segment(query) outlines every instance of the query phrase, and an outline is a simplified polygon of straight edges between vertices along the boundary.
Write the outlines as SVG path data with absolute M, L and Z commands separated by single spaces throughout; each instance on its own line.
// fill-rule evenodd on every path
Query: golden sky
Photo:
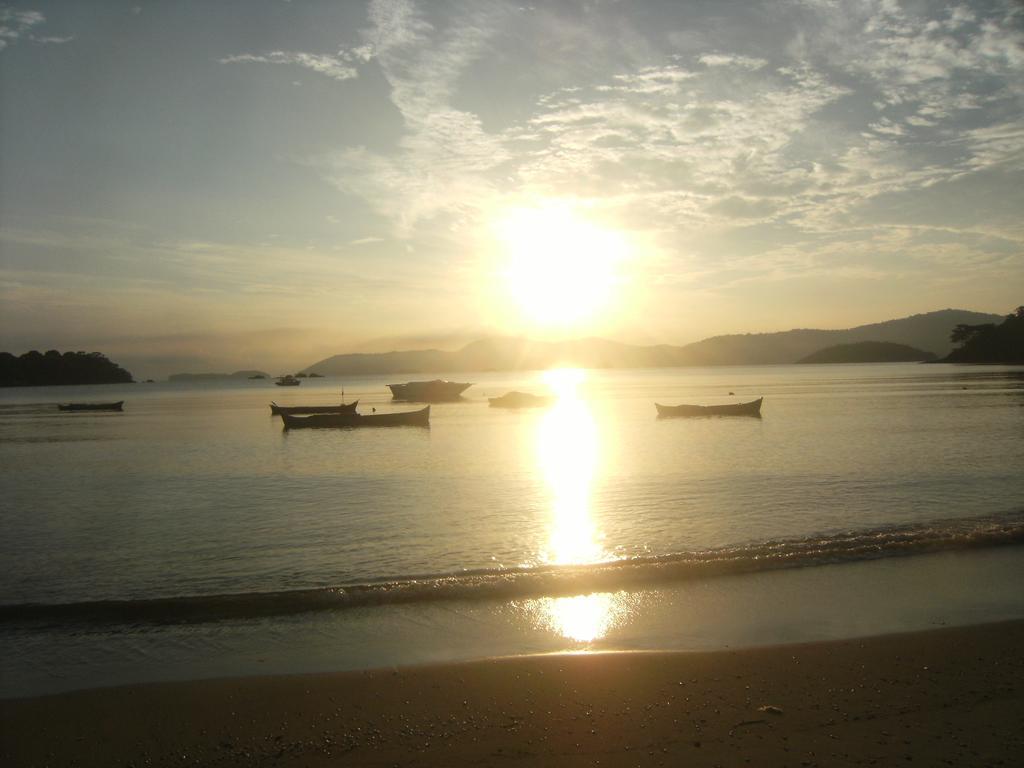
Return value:
M 451 346 L 493 332 L 548 338 L 597 335 L 635 343 L 685 343 L 719 333 L 850 326 L 948 307 L 1007 313 L 1019 304 L 1024 267 L 1024 13 L 1019 3 L 774 0 L 762 2 L 419 2 L 394 0 L 343 2 L 17 3 L 0 8 L 0 349 L 52 348 L 102 350 L 141 377 L 183 371 L 298 368 L 333 353 L 400 346 Z

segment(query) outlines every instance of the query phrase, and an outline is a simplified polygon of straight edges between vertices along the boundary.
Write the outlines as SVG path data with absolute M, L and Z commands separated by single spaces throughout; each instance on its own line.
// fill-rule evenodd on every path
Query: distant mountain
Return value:
M 1021 306 L 999 324 L 989 323 L 970 325 L 958 325 L 954 330 L 954 340 L 961 344 L 945 358 L 944 362 L 983 364 L 1024 364 L 1024 306 Z
M 170 375 L 167 381 L 178 382 L 196 382 L 212 380 L 235 379 L 246 379 L 256 376 L 261 376 L 265 378 L 269 378 L 269 374 L 256 370 L 241 370 L 231 373 L 181 373 Z
M 933 353 L 911 347 L 907 345 L 885 342 L 866 341 L 850 344 L 843 344 L 825 348 L 797 361 L 803 364 L 869 363 L 892 362 L 918 362 L 935 360 L 937 356 Z
M 774 333 L 735 335 L 715 337 L 683 347 L 690 365 L 753 364 L 775 364 L 795 362 L 820 349 L 830 346 L 868 341 L 881 341 L 905 344 L 943 357 L 954 347 L 949 336 L 958 324 L 974 324 L 994 322 L 993 318 L 1001 320 L 1003 316 L 959 310 L 947 309 L 843 330 L 822 330 L 800 329 Z
M 303 370 L 314 370 L 329 375 L 396 374 L 430 373 L 444 371 L 527 370 L 562 364 L 584 366 L 593 368 L 658 367 L 678 365 L 673 354 L 677 347 L 645 347 L 628 345 L 601 339 L 590 339 L 561 342 L 537 342 L 519 338 L 495 337 L 474 342 L 456 351 L 428 350 L 398 351 L 377 354 L 361 353 L 336 355 L 316 363 Z
M 59 352 L 53 349 L 43 353 L 33 350 L 18 357 L 6 352 L 0 353 L 0 386 L 27 386 L 129 383 L 133 381 L 131 374 L 98 352 Z
M 519 338 L 496 337 L 473 342 L 456 351 L 420 350 L 335 355 L 317 362 L 303 370 L 335 375 L 435 373 L 440 372 L 538 369 L 562 364 L 596 368 L 668 367 L 677 366 L 784 364 L 794 363 L 823 348 L 866 341 L 880 341 L 906 345 L 938 355 L 946 355 L 952 348 L 949 335 L 957 325 L 989 323 L 1002 320 L 1002 316 L 948 309 L 930 313 L 842 330 L 797 329 L 783 332 L 718 336 L 682 347 L 669 345 L 637 346 L 594 338 L 560 342 L 540 342 Z

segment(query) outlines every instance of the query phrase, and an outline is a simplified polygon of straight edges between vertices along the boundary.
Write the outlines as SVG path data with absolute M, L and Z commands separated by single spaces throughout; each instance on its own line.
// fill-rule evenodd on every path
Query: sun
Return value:
M 497 219 L 495 228 L 501 254 L 499 272 L 504 289 L 521 321 L 539 328 L 566 329 L 579 327 L 596 318 L 614 303 L 622 281 L 619 270 L 628 256 L 628 243 L 623 233 L 604 227 L 585 217 L 569 203 L 550 202 L 539 206 L 508 209 Z

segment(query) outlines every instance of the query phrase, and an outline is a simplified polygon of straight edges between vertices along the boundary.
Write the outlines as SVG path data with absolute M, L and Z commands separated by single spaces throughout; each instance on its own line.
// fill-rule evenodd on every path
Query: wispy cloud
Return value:
M 488 131 L 480 115 L 460 105 L 459 88 L 477 64 L 502 51 L 508 8 L 497 4 L 459 6 L 443 23 L 427 17 L 410 0 L 379 0 L 372 4 L 366 37 L 389 84 L 391 100 L 403 117 L 405 133 L 393 152 L 346 148 L 329 157 L 326 174 L 340 189 L 363 198 L 395 222 L 398 236 L 428 233 L 430 222 L 474 221 L 509 193 L 582 197 L 621 226 L 652 234 L 666 252 L 698 250 L 726 265 L 741 242 L 775 273 L 817 269 L 850 242 L 850 253 L 868 254 L 857 228 L 865 226 L 862 210 L 889 195 L 910 195 L 990 168 L 1024 168 L 1024 126 L 1019 109 L 1024 88 L 1024 17 L 1019 5 L 996 2 L 982 10 L 964 5 L 914 5 L 914 12 L 887 0 L 862 0 L 848 3 L 800 2 L 787 58 L 768 59 L 744 49 L 730 50 L 709 33 L 704 49 L 685 54 L 645 48 L 643 65 L 575 82 L 536 96 L 531 115 Z M 760 239 L 750 227 L 758 223 L 779 235 Z M 898 247 L 888 237 L 870 247 Z M 1003 236 L 1019 237 L 999 224 Z
M 1016 1 L 768 0 L 707 10 L 706 4 L 561 2 L 527 10 L 512 0 L 370 0 L 364 19 L 324 45 L 322 28 L 303 42 L 301 25 L 269 44 L 243 42 L 217 53 L 223 65 L 272 65 L 331 80 L 331 110 L 309 100 L 301 132 L 282 125 L 261 147 L 280 140 L 274 162 L 294 157 L 321 176 L 302 211 L 329 225 L 315 241 L 284 212 L 266 227 L 283 234 L 270 242 L 231 242 L 234 218 L 195 234 L 96 238 L 68 227 L 54 234 L 8 228 L 0 236 L 19 255 L 21 273 L 8 263 L 0 277 L 38 293 L 18 293 L 25 313 L 75 301 L 75 270 L 110 277 L 125 294 L 137 288 L 170 314 L 182 286 L 202 286 L 212 304 L 257 296 L 260 306 L 238 322 L 286 314 L 291 300 L 325 323 L 351 323 L 387 302 L 418 328 L 424 313 L 444 315 L 443 302 L 423 299 L 448 289 L 465 299 L 480 279 L 459 281 L 478 254 L 493 246 L 488 225 L 503 209 L 551 198 L 569 199 L 604 225 L 621 229 L 645 250 L 640 281 L 708 292 L 750 290 L 756 282 L 844 277 L 861 281 L 950 279 L 958 258 L 978 285 L 1019 283 L 1024 257 L 1024 117 L 1024 12 Z M 39 12 L 2 10 L 0 14 L 0 47 L 17 40 L 42 42 L 46 19 Z M 344 194 L 335 208 L 325 208 L 324 180 Z M 98 279 L 90 287 L 97 309 L 111 296 Z M 285 179 L 302 195 L 305 175 Z M 63 287 L 44 302 L 48 280 Z M 327 123 L 357 109 L 358 119 Z M 929 264 L 947 275 L 930 277 Z M 270 66 L 247 73 L 271 75 Z
M 340 50 L 334 54 L 318 54 L 303 52 L 274 51 L 261 54 L 240 54 L 223 57 L 219 61 L 226 64 L 235 63 L 262 63 L 295 65 L 337 80 L 347 80 L 359 77 L 355 63 L 369 61 L 372 55 L 370 48 L 361 47 L 353 50 Z
M 370 7 L 371 26 L 364 34 L 389 85 L 391 100 L 402 116 L 405 132 L 396 153 L 385 155 L 358 148 L 339 151 L 329 158 L 329 178 L 339 189 L 359 196 L 396 221 L 400 233 L 407 234 L 417 222 L 445 213 L 458 215 L 494 193 L 487 173 L 511 156 L 501 137 L 486 132 L 478 115 L 451 105 L 458 85 L 468 66 L 483 57 L 506 7 L 477 2 L 460 8 L 447 28 L 439 31 L 407 0 L 375 0 Z
M 769 63 L 764 59 L 741 55 L 713 53 L 714 54 L 706 54 L 699 57 L 699 62 L 709 67 L 736 67 L 753 71 L 759 70 Z
M 0 51 L 19 40 L 23 39 L 40 44 L 62 44 L 72 41 L 74 36 L 45 36 L 35 34 L 36 29 L 46 23 L 46 17 L 40 12 L 32 10 L 18 10 L 7 7 L 0 7 Z

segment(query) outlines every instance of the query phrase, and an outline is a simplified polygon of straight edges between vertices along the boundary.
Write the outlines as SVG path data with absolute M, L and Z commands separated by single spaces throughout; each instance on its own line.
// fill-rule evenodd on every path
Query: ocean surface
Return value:
M 721 591 L 719 606 L 778 602 L 774 614 L 821 629 L 812 616 L 845 590 L 895 621 L 914 612 L 897 595 L 914 572 L 924 581 L 925 624 L 949 611 L 964 620 L 1024 614 L 1024 600 L 1014 598 L 1024 567 L 1024 368 L 884 364 L 456 374 L 446 377 L 475 383 L 460 402 L 433 404 L 430 427 L 285 431 L 268 404 L 325 404 L 359 398 L 362 413 L 418 408 L 391 400 L 386 384 L 406 377 L 305 380 L 301 387 L 281 388 L 268 381 L 0 389 L 0 461 L 4 471 L 0 513 L 0 638 L 10 650 L 1 664 L 0 696 L 141 679 L 250 673 L 258 661 L 269 670 L 336 668 L 580 647 L 705 647 L 698 629 L 701 601 Z M 761 417 L 657 419 L 653 403 L 729 403 L 765 397 Z M 549 408 L 510 410 L 489 407 L 487 400 L 513 389 L 558 397 Z M 63 413 L 57 402 L 126 400 L 123 413 Z M 742 642 L 775 641 L 785 630 L 747 631 Z M 799 595 L 818 589 L 825 604 L 795 609 Z M 927 590 L 946 579 L 955 598 Z M 855 626 L 889 627 L 866 617 Z

